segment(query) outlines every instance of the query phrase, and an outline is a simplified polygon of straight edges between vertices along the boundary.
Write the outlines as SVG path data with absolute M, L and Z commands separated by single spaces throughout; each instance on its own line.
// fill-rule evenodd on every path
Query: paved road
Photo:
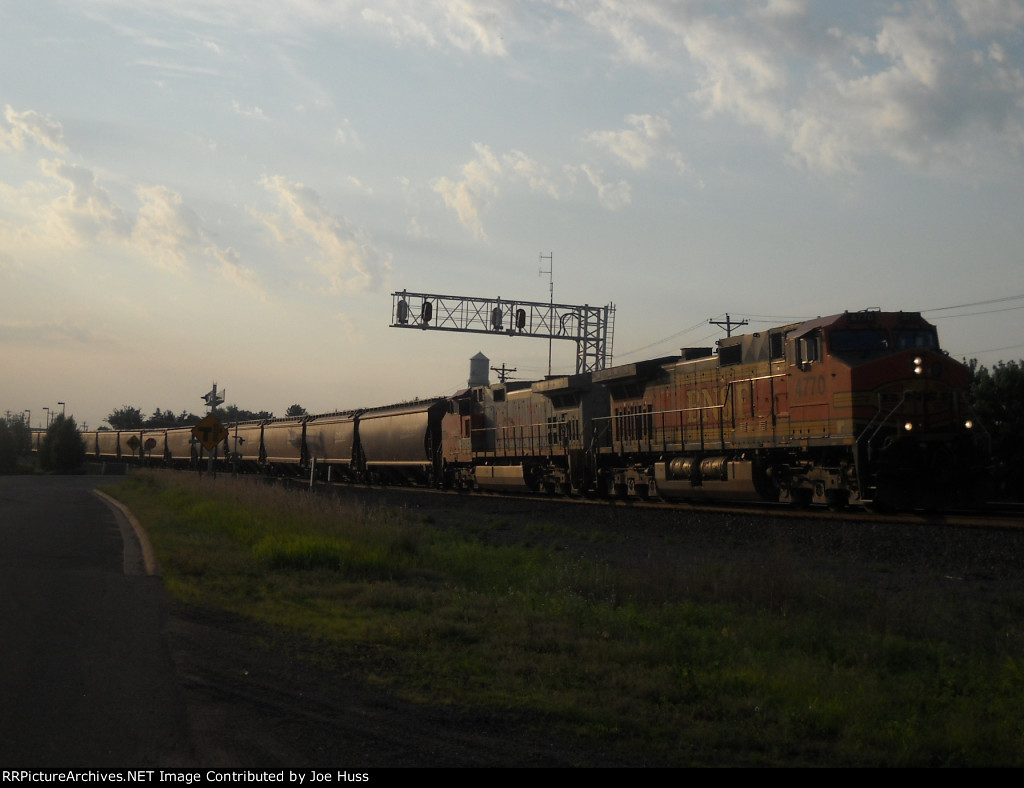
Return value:
M 139 549 L 124 518 L 90 490 L 106 480 L 99 477 L 0 477 L 0 769 L 188 766 L 193 759 L 189 743 L 185 697 L 177 681 L 164 633 L 167 620 L 166 600 L 159 578 L 146 575 Z

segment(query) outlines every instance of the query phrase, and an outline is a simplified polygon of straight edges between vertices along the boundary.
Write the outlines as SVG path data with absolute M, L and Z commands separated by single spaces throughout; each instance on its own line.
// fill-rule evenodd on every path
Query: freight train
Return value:
M 968 369 L 940 349 L 936 328 L 916 313 L 871 310 L 839 314 L 722 339 L 716 348 L 683 348 L 681 353 L 581 374 L 469 387 L 452 395 L 393 405 L 320 415 L 231 424 L 215 449 L 218 463 L 265 473 L 302 473 L 321 480 L 425 485 L 466 490 L 540 492 L 663 500 L 761 500 L 832 506 L 860 505 L 876 508 L 944 508 L 976 499 L 986 476 L 984 443 L 968 411 Z M 195 467 L 208 455 L 188 428 L 85 432 L 89 458 Z

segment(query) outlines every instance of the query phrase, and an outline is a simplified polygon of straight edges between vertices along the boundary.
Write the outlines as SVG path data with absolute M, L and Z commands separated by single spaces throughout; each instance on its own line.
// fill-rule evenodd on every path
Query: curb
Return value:
M 92 489 L 93 493 L 119 512 L 131 526 L 141 549 L 146 576 L 161 575 L 159 566 L 156 560 L 155 553 L 144 529 L 127 507 L 115 499 L 97 489 Z

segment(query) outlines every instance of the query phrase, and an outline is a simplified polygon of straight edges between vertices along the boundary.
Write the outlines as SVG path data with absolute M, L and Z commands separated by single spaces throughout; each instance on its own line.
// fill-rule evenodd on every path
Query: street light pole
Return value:
M 64 418 L 65 414 L 65 409 L 66 407 L 65 402 L 60 402 L 60 400 L 57 404 L 61 406 L 62 406 L 62 418 Z
M 49 407 L 43 407 L 43 410 L 46 411 L 46 428 L 48 429 L 50 421 L 50 411 Z

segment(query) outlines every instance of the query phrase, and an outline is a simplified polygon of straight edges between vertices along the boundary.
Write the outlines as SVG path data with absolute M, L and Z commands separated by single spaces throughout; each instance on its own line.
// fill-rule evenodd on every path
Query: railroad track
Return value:
M 622 509 L 744 515 L 748 516 L 816 520 L 827 519 L 837 521 L 877 524 L 889 523 L 951 526 L 969 528 L 993 528 L 1011 530 L 1024 530 L 1024 503 L 993 503 L 976 510 L 874 512 L 856 507 L 834 510 L 818 506 L 800 508 L 784 503 L 735 503 L 673 502 L 632 499 L 597 498 L 540 494 L 487 492 L 480 493 L 420 487 L 317 482 L 316 488 L 357 489 L 369 491 L 387 491 L 389 495 L 402 492 L 466 498 L 471 497 L 478 500 L 546 502 Z M 281 482 L 297 487 L 309 488 L 309 481 L 296 478 L 280 478 Z

